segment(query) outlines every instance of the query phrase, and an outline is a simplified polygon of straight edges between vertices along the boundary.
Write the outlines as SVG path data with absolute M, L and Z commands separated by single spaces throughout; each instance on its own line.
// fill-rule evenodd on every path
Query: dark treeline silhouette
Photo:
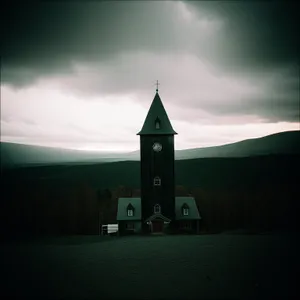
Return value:
M 139 178 L 139 162 L 120 162 L 96 165 L 64 167 L 65 166 L 49 167 L 25 168 L 1 172 L 2 187 L 1 198 L 1 233 L 9 237 L 24 235 L 59 235 L 98 234 L 100 225 L 105 224 L 116 223 L 117 201 L 119 197 L 140 197 Z M 203 159 L 176 161 L 176 196 L 191 196 L 195 197 L 202 219 L 200 233 L 215 233 L 230 230 L 243 229 L 250 233 L 278 230 L 296 230 L 297 199 L 299 195 L 298 188 L 298 176 L 299 156 L 267 156 L 261 157 L 230 159 Z

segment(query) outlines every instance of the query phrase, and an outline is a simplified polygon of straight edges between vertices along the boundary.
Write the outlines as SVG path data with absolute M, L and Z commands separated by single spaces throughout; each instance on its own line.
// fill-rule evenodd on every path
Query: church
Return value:
M 141 198 L 118 198 L 117 221 L 120 235 L 130 234 L 179 233 L 199 233 L 199 223 L 201 219 L 194 197 L 175 197 L 175 163 L 174 136 L 177 135 L 172 126 L 162 102 L 158 93 L 158 89 L 156 89 L 156 93 L 145 120 L 142 129 L 136 134 L 140 136 L 140 144 Z

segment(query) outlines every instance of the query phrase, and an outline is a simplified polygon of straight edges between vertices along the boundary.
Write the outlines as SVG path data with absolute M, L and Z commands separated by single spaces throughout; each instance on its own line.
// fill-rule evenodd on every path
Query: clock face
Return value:
M 156 143 L 153 144 L 153 150 L 156 152 L 158 152 L 162 150 L 162 145 L 161 144 L 156 142 Z

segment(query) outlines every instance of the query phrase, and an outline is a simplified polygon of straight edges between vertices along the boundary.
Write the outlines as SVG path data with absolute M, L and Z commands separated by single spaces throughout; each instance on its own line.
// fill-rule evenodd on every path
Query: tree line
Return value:
M 98 234 L 102 224 L 116 224 L 118 197 L 140 197 L 140 189 L 122 185 L 115 188 L 98 188 L 83 181 L 70 186 L 49 184 L 16 182 L 5 186 L 2 191 L 1 210 L 1 219 L 3 223 L 1 227 L 2 234 L 11 235 L 27 234 L 32 235 L 53 235 Z M 270 185 L 234 187 L 216 187 L 212 188 L 197 186 L 190 186 L 176 185 L 175 196 L 194 196 L 202 219 L 200 227 L 201 234 L 222 232 L 229 230 L 244 229 L 248 232 L 259 232 L 275 230 L 296 230 L 296 213 L 298 189 L 295 184 L 284 183 L 279 185 Z

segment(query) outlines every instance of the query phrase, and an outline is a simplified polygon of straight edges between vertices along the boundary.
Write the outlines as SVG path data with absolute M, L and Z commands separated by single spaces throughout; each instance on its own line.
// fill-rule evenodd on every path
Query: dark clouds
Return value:
M 93 2 L 84 3 L 76 2 L 50 1 L 41 3 L 8 6 L 1 11 L 1 20 L 3 31 L 1 35 L 2 82 L 11 84 L 17 87 L 34 84 L 37 79 L 47 77 L 59 78 L 60 87 L 76 93 L 87 95 L 137 93 L 141 101 L 150 97 L 145 93 L 158 77 L 163 83 L 166 91 L 165 101 L 169 101 L 179 106 L 185 105 L 217 115 L 260 115 L 264 121 L 299 121 L 299 3 L 284 1 L 186 1 L 184 6 L 178 8 L 179 2 L 168 1 L 162 2 L 155 1 Z M 217 100 L 207 93 L 201 93 L 209 84 L 197 73 L 184 68 L 183 58 L 175 58 L 188 54 L 195 55 L 215 72 L 215 77 L 232 76 L 252 81 L 253 85 L 261 88 L 260 92 L 248 95 L 233 93 L 232 99 Z M 201 22 L 183 21 L 181 11 L 184 7 Z M 211 33 L 207 30 L 200 30 L 204 21 L 216 29 Z M 212 80 L 210 90 L 220 89 Z M 228 92 L 230 98 L 229 90 L 223 89 L 220 93 Z M 194 82 L 189 83 L 181 79 Z
M 241 97 L 233 97 L 227 101 L 212 101 L 214 100 L 209 98 L 203 99 L 197 98 L 189 98 L 189 95 L 185 96 L 190 107 L 198 111 L 201 109 L 215 116 L 223 116 L 232 117 L 241 115 L 246 116 L 257 116 L 262 122 L 275 122 L 284 121 L 299 122 L 300 103 L 299 98 L 299 71 L 295 68 L 281 68 L 277 69 L 276 66 L 267 72 L 258 72 L 255 77 L 250 80 L 251 85 L 254 89 L 253 93 L 248 92 L 239 96 Z M 202 116 L 199 116 L 199 123 L 200 121 Z
M 3 35 L 2 58 L 4 70 L 3 81 L 19 84 L 29 82 L 39 76 L 55 72 L 59 73 L 71 71 L 73 62 L 100 62 L 109 59 L 118 53 L 136 50 L 166 51 L 175 50 L 180 44 L 176 32 L 176 24 L 173 19 L 163 17 L 168 13 L 167 4 L 155 5 L 150 2 L 142 3 L 126 1 L 122 3 L 116 1 L 109 3 L 100 1 L 87 3 L 47 2 L 31 5 L 18 5 L 6 8 L 2 19 L 4 31 Z
M 143 51 L 171 53 L 188 49 L 204 57 L 213 64 L 220 65 L 232 72 L 251 70 L 267 69 L 277 65 L 292 65 L 299 64 L 299 6 L 298 2 L 258 1 L 187 1 L 187 8 L 196 13 L 199 19 L 204 18 L 209 21 L 217 19 L 223 21 L 224 31 L 217 39 L 201 39 L 201 33 L 185 32 L 178 19 L 178 13 L 172 3 L 157 3 L 149 1 L 142 3 L 127 1 L 122 3 L 117 1 L 110 3 L 104 1 L 83 3 L 77 2 L 48 2 L 8 6 L 4 8 L 1 18 L 3 26 L 1 54 L 3 67 L 3 81 L 19 83 L 28 83 L 33 79 L 43 74 L 67 72 L 72 70 L 72 61 L 104 61 L 119 53 L 131 51 Z M 190 48 L 189 39 L 197 40 L 200 36 L 199 41 Z
M 265 70 L 276 66 L 297 65 L 299 68 L 299 31 L 300 9 L 299 2 L 295 1 L 188 1 L 188 5 L 196 10 L 199 16 L 208 15 L 214 15 L 224 20 L 226 35 L 222 36 L 209 47 L 209 51 L 216 61 L 229 69 L 231 69 L 235 72 L 242 69 Z M 223 47 L 216 47 L 221 44 Z

